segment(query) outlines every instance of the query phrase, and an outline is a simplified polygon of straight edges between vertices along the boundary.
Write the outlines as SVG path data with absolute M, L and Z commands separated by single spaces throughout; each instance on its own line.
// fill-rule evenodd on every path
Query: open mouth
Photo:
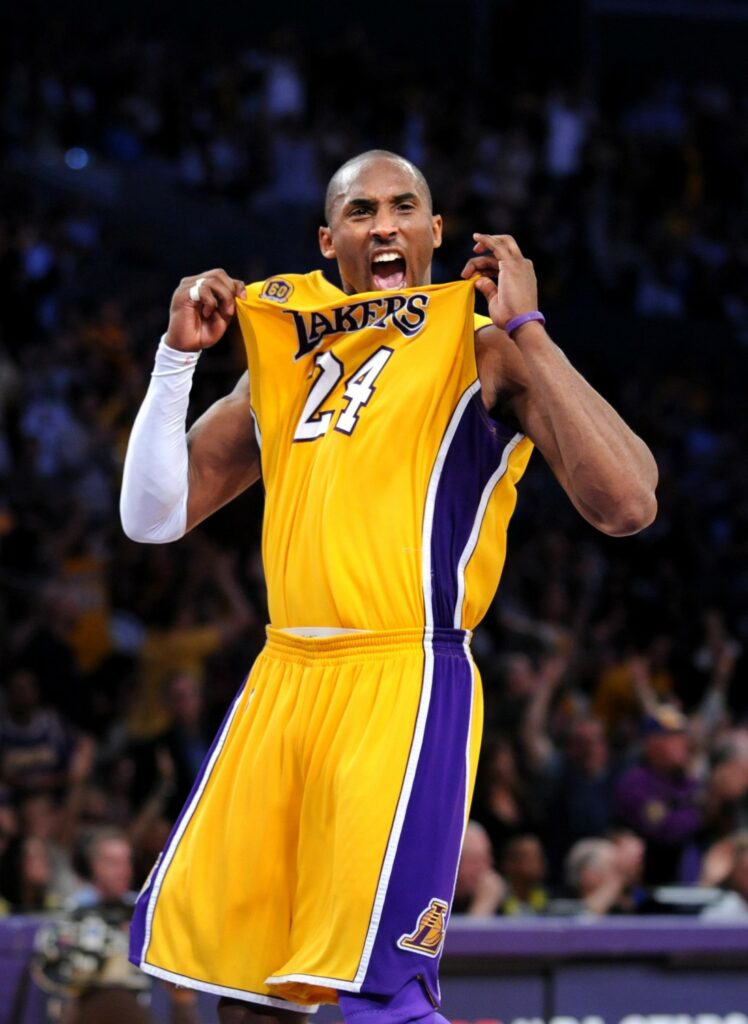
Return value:
M 392 290 L 404 287 L 406 274 L 406 261 L 399 253 L 391 252 L 385 252 L 376 254 L 371 265 L 372 275 L 376 290 Z

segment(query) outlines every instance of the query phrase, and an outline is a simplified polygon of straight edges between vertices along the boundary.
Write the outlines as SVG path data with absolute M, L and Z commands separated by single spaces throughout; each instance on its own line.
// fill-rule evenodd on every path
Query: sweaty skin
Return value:
M 486 299 L 493 324 L 475 332 L 476 357 L 484 404 L 514 418 L 534 442 L 579 513 L 596 528 L 609 535 L 630 535 L 651 524 L 656 514 L 657 467 L 650 451 L 601 395 L 579 374 L 537 321 L 525 324 L 510 338 L 501 327 L 513 317 L 538 308 L 536 274 L 511 235 L 474 234 L 474 256 L 467 261 L 461 276 L 475 279 L 475 287 Z M 344 290 L 349 294 L 376 289 L 384 283 L 395 289 L 430 284 L 432 252 L 441 244 L 442 219 L 432 213 L 430 196 L 407 160 L 377 155 L 351 162 L 335 177 L 329 205 L 329 224 L 319 229 L 320 250 L 327 259 L 336 260 Z M 245 373 L 232 393 L 220 400 L 195 422 L 188 435 L 189 461 L 188 530 L 251 485 L 260 475 L 260 459 L 246 396 L 249 382 Z M 180 351 L 194 351 L 217 344 L 234 315 L 234 297 L 244 295 L 244 285 L 219 269 L 184 278 L 173 295 L 166 343 Z M 199 303 L 190 299 L 190 288 L 203 277 Z

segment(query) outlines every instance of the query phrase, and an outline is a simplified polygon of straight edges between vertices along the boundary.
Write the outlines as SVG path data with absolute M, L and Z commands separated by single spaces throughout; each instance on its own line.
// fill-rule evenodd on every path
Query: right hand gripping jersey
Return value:
M 249 363 L 251 406 L 260 445 L 266 504 L 263 532 L 263 553 L 271 623 L 278 628 L 309 626 L 377 630 L 423 627 L 473 628 L 482 618 L 497 588 L 505 557 L 507 526 L 516 502 L 515 484 L 525 470 L 532 448 L 531 440 L 488 417 L 482 402 L 475 357 L 474 330 L 491 321 L 474 315 L 474 284 L 466 281 L 386 292 L 346 295 L 318 273 L 287 275 L 251 285 L 237 307 Z

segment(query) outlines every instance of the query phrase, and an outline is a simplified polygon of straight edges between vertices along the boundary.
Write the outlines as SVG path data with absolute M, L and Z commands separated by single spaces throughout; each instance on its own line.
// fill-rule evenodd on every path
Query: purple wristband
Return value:
M 511 336 L 519 327 L 530 321 L 537 321 L 543 325 L 546 323 L 545 318 L 541 312 L 537 311 L 531 311 L 514 317 L 508 321 L 504 327 L 505 332 Z

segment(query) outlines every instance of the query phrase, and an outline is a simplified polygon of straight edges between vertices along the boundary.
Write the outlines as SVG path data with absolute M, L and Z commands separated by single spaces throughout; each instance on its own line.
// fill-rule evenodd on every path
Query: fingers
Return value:
M 202 274 L 182 279 L 178 292 L 184 301 L 188 301 L 199 308 L 203 318 L 208 319 L 216 313 L 226 320 L 235 314 L 235 297 L 246 298 L 246 290 L 243 282 L 237 279 L 233 279 L 222 269 L 215 269 Z
M 481 233 L 474 233 L 473 237 L 475 241 L 474 249 L 477 253 L 481 250 L 487 250 L 492 253 L 499 260 L 513 257 L 516 258 L 522 258 L 522 253 L 514 238 L 509 235 L 492 235 Z
M 475 232 L 473 236 L 474 240 L 473 250 L 477 255 L 470 258 L 461 272 L 461 276 L 466 279 L 478 274 L 497 277 L 502 260 L 519 260 L 523 259 L 521 251 L 513 237 L 509 235 L 493 235 Z
M 498 291 L 496 283 L 486 276 L 480 276 L 474 279 L 474 288 L 481 293 L 486 299 L 490 303 L 493 298 L 497 295 Z
M 492 255 L 476 256 L 469 259 L 466 264 L 461 273 L 462 277 L 467 279 L 477 274 L 483 274 L 487 276 L 497 276 L 499 268 L 498 260 Z

